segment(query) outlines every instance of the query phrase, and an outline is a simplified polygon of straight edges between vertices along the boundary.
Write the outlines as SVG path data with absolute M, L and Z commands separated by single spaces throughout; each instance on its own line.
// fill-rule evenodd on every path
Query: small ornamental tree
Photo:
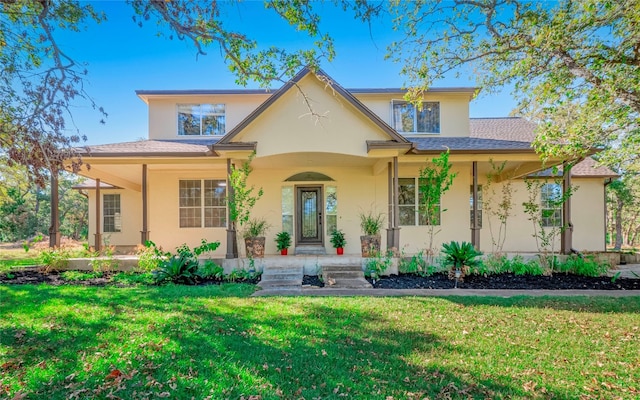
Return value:
M 249 176 L 252 171 L 250 164 L 255 156 L 254 151 L 247 160 L 239 167 L 232 165 L 229 177 L 230 189 L 227 199 L 227 203 L 229 208 L 229 216 L 231 224 L 230 228 L 233 233 L 233 242 L 237 241 L 237 234 L 236 236 L 237 229 L 241 229 L 250 219 L 252 209 L 263 194 L 263 188 L 256 189 L 253 185 L 249 186 L 247 182 Z M 237 242 L 233 247 L 237 249 Z
M 567 222 L 561 219 L 559 224 L 555 224 L 549 225 L 548 220 L 555 218 L 553 215 L 554 210 L 560 209 L 564 203 L 568 200 L 575 190 L 573 186 L 545 198 L 545 207 L 543 207 L 541 196 L 542 196 L 542 188 L 547 184 L 551 183 L 562 186 L 562 182 L 561 178 L 555 178 L 551 182 L 547 179 L 531 178 L 526 178 L 525 183 L 528 194 L 527 201 L 522 203 L 525 212 L 532 223 L 534 232 L 532 235 L 535 239 L 537 248 L 540 254 L 541 264 L 549 269 L 549 272 L 553 272 L 555 265 L 557 252 L 556 241 L 559 236 L 568 226 Z M 554 167 L 552 173 L 555 175 L 558 169 Z
M 441 196 L 449 190 L 457 173 L 451 172 L 452 164 L 449 163 L 449 151 L 442 153 L 424 167 L 420 169 L 419 176 L 419 198 L 418 202 L 420 219 L 428 225 L 428 257 L 430 263 L 434 252 L 433 243 L 435 235 L 441 231 L 435 229 L 440 226 L 440 213 L 447 210 L 441 208 Z
M 513 215 L 512 212 L 514 206 L 513 199 L 513 195 L 516 191 L 509 176 L 501 185 L 499 191 L 496 185 L 498 184 L 497 179 L 503 174 L 507 161 L 497 164 L 490 160 L 491 170 L 486 176 L 486 182 L 482 189 L 483 199 L 483 207 L 487 217 L 486 219 L 491 237 L 492 243 L 492 251 L 495 253 L 501 253 L 503 249 L 506 238 L 506 232 L 508 218 Z M 492 222 L 495 217 L 500 222 L 496 230 Z

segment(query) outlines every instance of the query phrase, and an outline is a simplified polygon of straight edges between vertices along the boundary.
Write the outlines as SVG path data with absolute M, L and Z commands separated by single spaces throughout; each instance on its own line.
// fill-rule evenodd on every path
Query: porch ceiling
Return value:
M 142 164 L 93 164 L 89 160 L 90 169 L 83 168 L 78 175 L 93 179 L 99 179 L 103 182 L 117 186 L 137 191 L 141 191 L 142 177 Z M 197 164 L 147 164 L 148 172 L 155 171 L 220 171 L 226 175 L 226 163 L 217 162 L 206 164 L 199 163 Z

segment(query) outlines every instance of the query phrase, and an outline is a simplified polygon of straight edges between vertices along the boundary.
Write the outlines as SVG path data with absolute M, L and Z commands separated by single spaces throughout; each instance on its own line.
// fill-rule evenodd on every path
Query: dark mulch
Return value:
M 114 286 L 123 287 L 128 285 L 118 282 L 109 281 L 113 273 L 104 273 L 102 277 L 88 279 L 80 281 L 70 281 L 63 279 L 60 273 L 54 271 L 47 273 L 36 270 L 28 269 L 30 270 L 18 270 L 5 274 L 0 274 L 0 284 L 14 284 L 18 285 L 25 284 L 47 284 L 56 286 L 63 285 L 96 286 Z M 227 281 L 216 279 L 205 279 L 197 282 L 197 285 L 218 285 Z M 259 277 L 248 280 L 241 280 L 235 281 L 239 283 L 256 284 L 260 281 Z
M 619 278 L 614 280 L 609 277 L 588 277 L 571 274 L 555 274 L 551 276 L 539 276 L 506 274 L 487 276 L 466 276 L 464 280 L 458 283 L 458 288 L 465 289 L 525 289 L 572 290 L 588 289 L 597 290 L 640 290 L 640 279 Z M 121 283 L 110 282 L 111 273 L 105 273 L 102 277 L 89 279 L 82 281 L 67 281 L 57 272 L 44 273 L 37 270 L 18 270 L 7 274 L 0 274 L 0 284 L 39 284 L 62 285 L 101 286 L 111 285 L 116 286 L 127 286 Z M 454 287 L 454 281 L 449 279 L 446 273 L 440 273 L 426 277 L 410 274 L 404 274 L 385 276 L 373 283 L 374 288 L 387 289 L 449 289 Z M 303 285 L 323 287 L 325 285 L 318 276 L 304 275 L 303 280 Z M 225 282 L 220 280 L 209 279 L 200 281 L 197 285 L 215 285 Z M 239 281 L 239 283 L 256 284 L 261 280 L 258 276 L 256 279 Z
M 465 277 L 463 281 L 458 282 L 458 288 L 467 289 L 519 289 L 574 290 L 640 290 L 640 279 L 619 278 L 615 280 L 608 276 L 596 277 L 589 277 L 565 273 L 549 276 L 540 276 L 505 274 L 486 276 L 473 275 Z M 449 289 L 454 287 L 454 281 L 449 279 L 447 273 L 440 273 L 425 277 L 412 274 L 402 274 L 382 277 L 374 283 L 369 279 L 373 284 L 374 288 L 389 289 L 417 289 L 421 288 L 432 289 Z
M 320 278 L 319 276 L 313 275 L 304 275 L 303 278 L 302 285 L 305 286 L 309 286 L 324 287 L 324 283 Z

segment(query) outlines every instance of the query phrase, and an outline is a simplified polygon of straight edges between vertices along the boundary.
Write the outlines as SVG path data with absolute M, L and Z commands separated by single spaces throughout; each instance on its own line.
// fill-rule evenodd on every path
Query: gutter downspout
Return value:
M 604 189 L 603 193 L 604 201 L 603 203 L 604 207 L 604 225 L 605 229 L 604 234 L 604 250 L 606 253 L 607 249 L 607 244 L 608 222 L 607 215 L 608 211 L 607 202 L 607 187 L 613 182 L 613 178 L 606 178 L 604 182 Z
M 96 229 L 94 247 L 97 252 L 101 251 L 102 236 L 101 231 L 101 198 L 100 187 L 101 183 L 99 177 L 94 181 L 96 181 L 96 200 L 95 204 L 96 208 L 96 217 L 95 221 L 96 225 Z

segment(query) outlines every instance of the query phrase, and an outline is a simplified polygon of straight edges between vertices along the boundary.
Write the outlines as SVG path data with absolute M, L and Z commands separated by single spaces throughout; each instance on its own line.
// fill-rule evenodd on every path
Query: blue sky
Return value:
M 147 107 L 135 94 L 135 90 L 180 89 L 223 89 L 238 88 L 217 47 L 210 47 L 206 56 L 196 56 L 195 48 L 189 43 L 157 36 L 158 28 L 152 20 L 140 28 L 132 20 L 133 10 L 122 1 L 91 2 L 96 9 L 106 11 L 108 20 L 98 24 L 91 24 L 87 30 L 78 33 L 60 32 L 59 36 L 62 47 L 75 59 L 86 63 L 89 72 L 87 90 L 96 102 L 109 114 L 104 125 L 100 124 L 101 115 L 86 104 L 79 103 L 73 111 L 75 126 L 89 138 L 87 144 L 112 143 L 146 138 L 148 134 Z M 402 87 L 403 79 L 399 74 L 400 66 L 384 59 L 387 44 L 395 39 L 389 25 L 377 24 L 371 27 L 355 21 L 346 13 L 327 10 L 322 17 L 321 28 L 334 36 L 337 54 L 333 62 L 324 62 L 321 67 L 340 84 L 347 88 L 376 87 Z M 308 41 L 304 34 L 298 33 L 279 19 L 274 12 L 265 10 L 261 1 L 249 1 L 241 3 L 225 4 L 224 22 L 256 39 L 263 46 L 272 45 L 291 48 L 304 46 Z M 495 95 L 482 95 L 471 103 L 471 117 L 507 116 L 515 104 L 508 92 Z M 472 73 L 464 74 L 465 79 L 447 79 L 433 86 L 475 86 Z

